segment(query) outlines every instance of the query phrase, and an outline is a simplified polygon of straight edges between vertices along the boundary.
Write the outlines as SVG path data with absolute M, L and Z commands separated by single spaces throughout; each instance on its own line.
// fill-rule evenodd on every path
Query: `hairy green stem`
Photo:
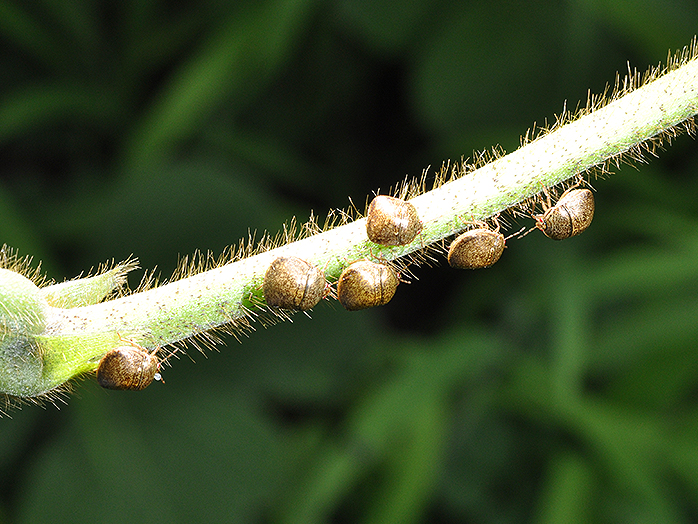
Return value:
M 113 300 L 98 302 L 128 268 L 124 266 L 115 268 L 108 282 L 98 278 L 93 282 L 39 288 L 13 271 L 0 270 L 0 391 L 19 397 L 33 397 L 47 393 L 79 374 L 93 370 L 106 351 L 120 344 L 120 335 L 148 347 L 164 346 L 226 325 L 231 330 L 245 323 L 254 309 L 264 305 L 261 290 L 265 271 L 276 257 L 294 255 L 323 268 L 329 281 L 336 280 L 344 266 L 363 258 L 391 260 L 419 251 L 462 230 L 467 221 L 491 217 L 528 199 L 548 188 L 624 154 L 632 153 L 653 137 L 670 136 L 674 127 L 698 114 L 698 60 L 693 59 L 655 80 L 527 144 L 516 151 L 411 199 L 423 223 L 422 233 L 410 245 L 387 248 L 371 243 L 366 236 L 365 218 L 159 287 Z M 76 291 L 93 294 L 82 302 L 74 297 Z

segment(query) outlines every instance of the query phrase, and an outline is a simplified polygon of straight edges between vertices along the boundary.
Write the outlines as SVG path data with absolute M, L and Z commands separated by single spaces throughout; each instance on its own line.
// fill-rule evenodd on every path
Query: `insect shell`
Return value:
M 266 272 L 264 279 L 263 290 L 266 302 L 270 306 L 304 311 L 312 308 L 319 303 L 324 294 L 326 282 L 323 272 L 315 266 L 297 257 L 279 257 L 274 260 Z
M 550 238 L 556 240 L 562 240 L 582 233 L 590 224 L 594 216 L 595 205 L 593 193 L 587 189 L 575 189 L 566 191 L 554 206 L 549 208 L 541 215 L 534 216 L 537 228 Z
M 501 233 L 485 228 L 478 228 L 469 230 L 459 236 L 451 243 L 448 254 L 448 261 L 451 266 L 458 269 L 477 269 L 489 267 L 499 260 L 505 247 L 505 238 Z
M 107 352 L 99 363 L 97 371 L 97 381 L 101 387 L 114 390 L 142 390 L 152 383 L 154 379 L 160 380 L 159 370 L 160 364 L 155 352 L 149 353 L 143 348 L 134 343 L 130 342 L 131 346 L 121 346 Z
M 337 286 L 338 299 L 344 308 L 349 311 L 354 311 L 386 304 L 392 299 L 399 283 L 396 273 L 388 265 L 365 261 L 357 261 L 345 269 L 340 276 Z
M 380 195 L 375 197 L 368 207 L 366 227 L 369 240 L 379 245 L 393 246 L 409 244 L 421 231 L 422 225 L 414 205 L 401 199 L 388 196 Z

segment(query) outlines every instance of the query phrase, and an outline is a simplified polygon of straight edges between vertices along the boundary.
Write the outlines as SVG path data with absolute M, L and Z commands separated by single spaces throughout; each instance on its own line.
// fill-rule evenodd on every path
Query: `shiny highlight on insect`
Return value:
M 288 309 L 306 311 L 317 305 L 323 297 L 326 284 L 324 273 L 317 267 L 302 259 L 295 257 L 279 257 L 274 260 L 266 272 L 264 278 L 263 291 L 267 305 Z
M 499 260 L 505 248 L 505 239 L 503 235 L 497 231 L 482 227 L 483 228 L 472 229 L 465 232 L 460 235 L 451 243 L 448 254 L 448 261 L 450 266 L 459 269 L 479 269 L 489 267 Z
M 370 241 L 380 245 L 391 246 L 406 245 L 413 241 L 422 229 L 422 225 L 415 206 L 411 203 L 398 198 L 382 195 L 378 195 L 373 199 L 368 208 L 366 226 L 367 234 Z
M 345 269 L 340 276 L 337 285 L 338 298 L 343 307 L 349 311 L 354 311 L 386 304 L 392 299 L 399 283 L 399 279 L 394 270 L 387 265 L 364 260 L 355 262 Z
M 554 240 L 562 240 L 579 234 L 586 230 L 592 221 L 595 209 L 595 203 L 593 193 L 588 189 L 572 189 L 566 191 L 554 206 L 547 208 L 542 215 L 535 215 L 536 225 L 545 235 Z
M 131 346 L 121 346 L 107 352 L 100 361 L 97 371 L 97 381 L 101 387 L 114 390 L 142 390 L 151 384 L 153 380 L 162 380 L 159 372 L 160 363 L 155 350 L 151 353 L 141 346 L 131 341 L 123 339 L 119 336 L 122 341 L 127 342 Z

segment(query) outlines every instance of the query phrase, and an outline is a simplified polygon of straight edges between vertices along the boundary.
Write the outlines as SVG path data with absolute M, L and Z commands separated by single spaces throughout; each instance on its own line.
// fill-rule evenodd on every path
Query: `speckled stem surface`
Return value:
M 22 340 L 29 340 L 22 349 L 17 344 L 0 346 L 0 388 L 11 395 L 34 396 L 46 392 L 81 373 L 95 369 L 99 358 L 118 344 L 120 334 L 150 348 L 176 342 L 220 326 L 245 319 L 261 302 L 263 277 L 271 262 L 278 256 L 296 256 L 322 268 L 330 281 L 336 280 L 344 267 L 357 260 L 366 258 L 391 260 L 412 253 L 461 231 L 467 220 L 481 220 L 495 215 L 553 186 L 638 146 L 645 141 L 663 133 L 698 113 L 698 62 L 694 59 L 653 81 L 485 166 L 412 199 L 423 225 L 422 231 L 412 243 L 398 247 L 384 247 L 371 243 L 367 238 L 364 218 L 299 241 L 146 291 L 88 306 L 63 308 L 40 304 L 41 318 L 31 317 L 32 328 Z M 14 380 L 8 375 L 27 363 L 34 367 L 20 380 Z M 37 327 L 41 326 L 40 335 L 33 340 Z M 21 313 L 7 318 L 22 318 Z

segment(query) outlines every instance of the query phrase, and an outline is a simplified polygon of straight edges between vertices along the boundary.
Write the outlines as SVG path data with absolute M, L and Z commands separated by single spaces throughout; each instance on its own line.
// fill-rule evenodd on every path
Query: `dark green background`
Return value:
M 195 349 L 164 371 L 166 382 L 137 393 L 103 391 L 88 377 L 61 408 L 27 406 L 0 420 L 0 522 L 218 522 L 651 523 L 696 522 L 698 513 L 698 155 L 695 141 L 684 135 L 648 164 L 624 168 L 597 182 L 597 214 L 588 232 L 560 244 L 535 233 L 511 242 L 501 261 L 488 271 L 458 272 L 445 265 L 415 270 L 419 280 L 400 287 L 394 301 L 380 309 L 348 314 L 335 302 L 323 302 L 312 315 L 253 332 L 239 344 L 232 336 L 205 357 Z M 510 152 L 533 122 L 541 124 L 609 84 L 630 65 L 641 71 L 666 60 L 667 52 L 689 44 L 696 30 L 698 7 L 693 0 L 547 2 L 386 0 L 149 1 L 20 0 L 0 2 L 0 241 L 34 258 L 58 282 L 112 259 L 137 255 L 143 266 L 169 276 L 179 257 L 200 250 L 218 253 L 253 230 L 277 232 L 285 221 L 365 202 L 374 190 L 385 192 L 405 177 L 499 144 Z

